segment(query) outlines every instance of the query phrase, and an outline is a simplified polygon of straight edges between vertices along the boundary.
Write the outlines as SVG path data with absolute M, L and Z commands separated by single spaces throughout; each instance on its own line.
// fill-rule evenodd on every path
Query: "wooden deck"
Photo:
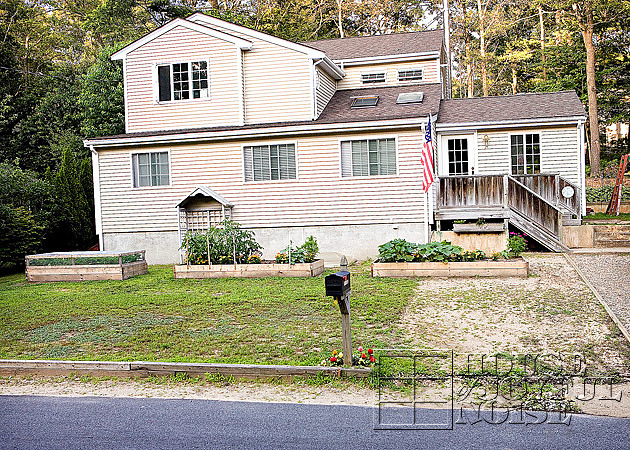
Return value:
M 529 234 L 544 245 L 556 251 L 564 251 L 568 250 L 562 243 L 562 226 L 579 222 L 581 216 L 580 205 L 580 189 L 558 175 L 550 174 L 537 174 L 535 175 L 495 175 L 440 177 L 435 220 L 451 220 L 501 219 L 508 220 L 518 228 Z M 572 189 L 572 195 L 565 197 L 561 191 L 569 185 Z

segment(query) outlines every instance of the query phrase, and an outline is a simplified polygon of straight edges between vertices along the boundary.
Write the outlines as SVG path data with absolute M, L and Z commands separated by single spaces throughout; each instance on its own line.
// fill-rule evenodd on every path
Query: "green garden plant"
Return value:
M 298 263 L 310 263 L 314 262 L 317 256 L 319 249 L 316 238 L 313 236 L 309 236 L 303 245 L 295 248 L 293 246 L 293 241 L 290 241 L 289 246 L 277 253 L 275 257 L 276 262 L 285 264 L 289 263 L 293 264 Z
M 186 263 L 191 264 L 208 264 L 208 262 L 216 264 L 231 264 L 236 262 L 240 264 L 255 263 L 255 260 L 250 261 L 251 255 L 258 255 L 263 248 L 255 241 L 254 232 L 240 228 L 240 224 L 230 219 L 226 219 L 217 227 L 210 227 L 206 233 L 198 232 L 187 232 L 184 237 L 181 249 L 186 251 Z
M 508 247 L 507 249 L 511 257 L 518 257 L 521 253 L 527 249 L 526 235 L 514 232 L 510 232 L 510 236 L 509 236 L 507 245 Z

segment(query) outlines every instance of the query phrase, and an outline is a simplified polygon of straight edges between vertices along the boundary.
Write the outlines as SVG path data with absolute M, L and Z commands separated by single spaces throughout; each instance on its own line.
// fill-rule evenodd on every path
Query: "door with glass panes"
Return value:
M 452 135 L 450 136 L 442 136 L 441 142 L 442 148 L 440 152 L 440 175 L 445 176 L 463 176 L 475 174 L 476 156 L 476 148 L 474 139 L 474 135 Z

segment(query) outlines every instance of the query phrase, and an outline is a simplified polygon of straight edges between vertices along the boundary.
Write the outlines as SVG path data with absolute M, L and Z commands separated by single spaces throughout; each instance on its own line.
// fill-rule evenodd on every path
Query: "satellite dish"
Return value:
M 573 187 L 569 186 L 565 186 L 562 190 L 561 192 L 563 197 L 566 198 L 572 198 L 575 192 Z

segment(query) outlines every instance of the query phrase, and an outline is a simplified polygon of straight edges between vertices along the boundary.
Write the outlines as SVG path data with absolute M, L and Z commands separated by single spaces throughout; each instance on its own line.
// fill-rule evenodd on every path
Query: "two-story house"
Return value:
M 561 250 L 561 220 L 579 220 L 583 193 L 583 135 L 584 111 L 575 93 L 569 92 L 474 99 L 450 99 L 447 87 L 449 74 L 442 30 L 294 43 L 198 13 L 186 19 L 176 19 L 115 53 L 111 59 L 123 61 L 126 134 L 85 140 L 93 155 L 96 218 L 101 250 L 144 248 L 150 263 L 171 263 L 179 261 L 182 235 L 189 230 L 202 230 L 228 216 L 254 231 L 268 258 L 292 241 L 299 244 L 309 235 L 316 236 L 324 255 L 344 254 L 356 258 L 375 257 L 378 245 L 396 237 L 427 243 L 433 230 L 447 229 L 455 218 L 483 217 L 510 222 L 539 234 L 543 243 Z M 422 189 L 422 166 L 420 154 L 429 117 L 433 125 L 437 180 L 426 194 Z M 564 198 L 558 192 L 567 185 L 575 191 Z

